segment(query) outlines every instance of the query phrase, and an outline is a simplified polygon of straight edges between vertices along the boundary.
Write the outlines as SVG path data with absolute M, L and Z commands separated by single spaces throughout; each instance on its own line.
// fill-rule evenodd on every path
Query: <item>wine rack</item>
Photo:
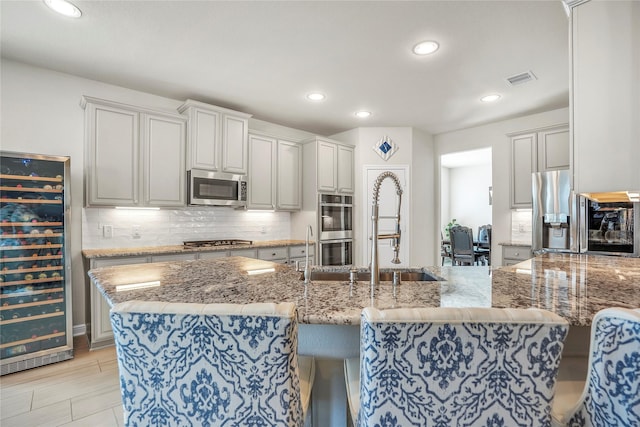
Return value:
M 68 158 L 48 160 L 46 156 L 13 155 L 3 153 L 1 158 L 0 183 L 0 328 L 1 332 L 0 353 L 3 374 L 20 370 L 20 366 L 31 367 L 71 357 L 70 310 L 70 289 L 66 274 L 70 270 L 66 252 L 67 248 L 65 227 L 68 208 L 65 203 L 65 177 L 68 173 Z M 49 357 L 58 348 L 63 348 L 63 357 Z M 37 356 L 37 360 L 29 364 L 23 362 L 31 356 Z

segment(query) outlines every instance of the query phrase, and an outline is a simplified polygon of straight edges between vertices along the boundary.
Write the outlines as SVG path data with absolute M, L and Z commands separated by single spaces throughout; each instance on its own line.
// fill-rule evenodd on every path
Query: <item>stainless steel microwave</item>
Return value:
M 242 175 L 224 173 L 193 169 L 187 172 L 188 192 L 188 205 L 246 207 L 247 189 L 247 185 L 246 176 Z

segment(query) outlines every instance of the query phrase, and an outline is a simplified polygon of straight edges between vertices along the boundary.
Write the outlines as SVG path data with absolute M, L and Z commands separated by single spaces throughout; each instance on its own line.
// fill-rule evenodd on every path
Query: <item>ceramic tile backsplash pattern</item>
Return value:
M 511 215 L 511 222 L 512 226 L 511 235 L 511 241 L 513 242 L 532 243 L 532 210 L 512 210 Z
M 212 207 L 200 209 L 190 207 L 181 209 L 139 210 L 96 208 L 84 208 L 82 217 L 83 249 L 91 249 L 121 247 L 157 246 L 182 244 L 185 240 L 228 239 L 240 239 L 256 241 L 290 239 L 290 212 L 250 212 L 221 207 Z M 105 225 L 112 227 L 112 238 L 104 237 L 103 229 Z M 133 237 L 137 233 L 140 237 Z

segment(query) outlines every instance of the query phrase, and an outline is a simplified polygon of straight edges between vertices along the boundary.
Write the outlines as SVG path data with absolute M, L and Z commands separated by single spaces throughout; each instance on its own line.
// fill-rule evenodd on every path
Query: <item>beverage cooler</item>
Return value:
M 0 152 L 0 271 L 0 330 L 1 336 L 0 349 L 1 375 L 73 358 L 71 308 L 71 270 L 68 229 L 69 219 L 69 157 L 62 157 Z

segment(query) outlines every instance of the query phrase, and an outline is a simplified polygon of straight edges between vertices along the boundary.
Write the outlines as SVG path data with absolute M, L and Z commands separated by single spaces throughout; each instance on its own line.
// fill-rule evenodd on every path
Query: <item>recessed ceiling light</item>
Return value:
M 496 101 L 501 98 L 501 96 L 497 94 L 491 94 L 489 95 L 483 96 L 483 97 L 479 99 L 483 102 L 484 102 L 488 103 Z
M 424 41 L 414 45 L 413 50 L 414 54 L 419 55 L 427 55 L 433 53 L 439 49 L 439 44 L 434 41 Z
M 77 18 L 81 17 L 82 13 L 78 7 L 69 2 L 65 0 L 43 0 L 44 2 L 49 8 L 58 13 L 68 17 Z
M 358 111 L 354 114 L 358 117 L 361 118 L 366 118 L 370 116 L 371 114 L 371 112 L 367 111 Z
M 308 99 L 314 101 L 321 101 L 325 99 L 325 95 L 321 93 L 317 92 L 312 92 L 314 93 L 309 93 L 307 96 Z

